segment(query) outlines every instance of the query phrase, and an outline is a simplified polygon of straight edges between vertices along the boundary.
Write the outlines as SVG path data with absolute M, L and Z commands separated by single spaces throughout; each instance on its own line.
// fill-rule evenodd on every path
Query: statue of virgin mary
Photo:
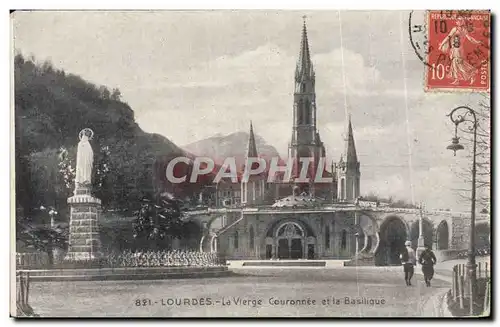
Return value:
M 89 142 L 93 137 L 93 131 L 88 128 L 84 128 L 79 134 L 80 141 L 78 144 L 77 152 L 76 171 L 75 184 L 76 188 L 86 185 L 90 184 L 91 182 L 93 163 L 93 151 L 91 146 Z

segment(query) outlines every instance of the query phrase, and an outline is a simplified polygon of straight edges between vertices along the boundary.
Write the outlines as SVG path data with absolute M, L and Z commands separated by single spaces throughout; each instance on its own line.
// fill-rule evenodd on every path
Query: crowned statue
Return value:
M 93 164 L 93 151 L 91 145 L 89 141 L 92 140 L 94 134 L 92 130 L 88 128 L 84 128 L 79 134 L 80 141 L 78 144 L 77 153 L 76 170 L 75 185 L 75 189 L 86 187 L 91 183 L 92 172 Z
M 93 151 L 89 141 L 93 139 L 94 133 L 91 129 L 86 128 L 79 132 L 79 141 L 77 149 L 76 162 L 76 170 L 74 195 L 68 198 L 68 203 L 71 207 L 70 214 L 70 232 L 68 246 L 68 251 L 66 255 L 65 260 L 73 261 L 77 260 L 88 261 L 96 259 L 102 255 L 98 224 L 100 212 L 101 200 L 92 196 L 90 190 L 92 180 L 93 158 Z

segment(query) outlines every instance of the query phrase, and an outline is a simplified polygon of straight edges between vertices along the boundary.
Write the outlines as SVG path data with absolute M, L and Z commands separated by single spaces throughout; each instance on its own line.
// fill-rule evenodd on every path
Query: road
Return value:
M 379 267 L 346 267 L 335 269 L 265 269 L 237 270 L 233 277 L 197 279 L 182 279 L 155 281 L 52 282 L 32 282 L 30 289 L 30 304 L 41 317 L 253 317 L 394 317 L 425 316 L 430 314 L 422 312 L 425 304 L 433 295 L 441 293 L 451 286 L 447 281 L 434 280 L 431 288 L 426 288 L 421 275 L 415 275 L 412 287 L 406 287 L 400 267 L 383 268 Z

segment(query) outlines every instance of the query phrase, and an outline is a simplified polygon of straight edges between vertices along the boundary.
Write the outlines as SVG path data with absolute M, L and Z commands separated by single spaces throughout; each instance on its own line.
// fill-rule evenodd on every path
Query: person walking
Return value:
M 407 286 L 411 286 L 411 278 L 413 277 L 414 271 L 414 267 L 416 264 L 416 257 L 415 252 L 411 247 L 411 242 L 406 240 L 405 244 L 405 248 L 402 252 L 400 256 L 404 270 L 405 279 L 406 283 Z
M 434 265 L 435 265 L 437 261 L 435 255 L 431 249 L 429 245 L 425 245 L 425 249 L 420 255 L 419 259 L 419 263 L 422 267 L 422 272 L 424 275 L 425 282 L 427 287 L 428 287 L 432 286 L 430 282 L 433 277 L 434 273 Z

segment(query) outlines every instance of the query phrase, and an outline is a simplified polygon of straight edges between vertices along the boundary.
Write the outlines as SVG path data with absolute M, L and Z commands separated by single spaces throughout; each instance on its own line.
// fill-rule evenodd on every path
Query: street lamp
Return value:
M 476 194 L 476 149 L 477 129 L 478 123 L 475 111 L 467 106 L 460 106 L 453 109 L 448 115 L 453 123 L 455 124 L 455 135 L 452 139 L 452 144 L 446 148 L 453 151 L 456 156 L 456 151 L 464 149 L 464 146 L 459 143 L 459 138 L 457 135 L 458 125 L 465 122 L 472 123 L 472 126 L 468 126 L 469 130 L 473 131 L 473 152 L 472 175 L 471 206 L 471 216 L 470 239 L 469 243 L 467 268 L 470 282 L 470 314 L 474 315 L 474 305 L 477 293 L 476 267 L 475 254 L 475 216 Z
M 355 220 L 354 222 L 356 231 L 355 234 L 355 253 L 356 259 L 358 258 L 359 246 L 359 240 L 361 228 L 359 220 L 359 197 L 358 197 L 355 202 Z
M 56 210 L 52 209 L 49 212 L 49 214 L 51 218 L 51 228 L 54 229 L 55 227 L 55 221 L 54 216 L 58 214 L 58 212 Z

